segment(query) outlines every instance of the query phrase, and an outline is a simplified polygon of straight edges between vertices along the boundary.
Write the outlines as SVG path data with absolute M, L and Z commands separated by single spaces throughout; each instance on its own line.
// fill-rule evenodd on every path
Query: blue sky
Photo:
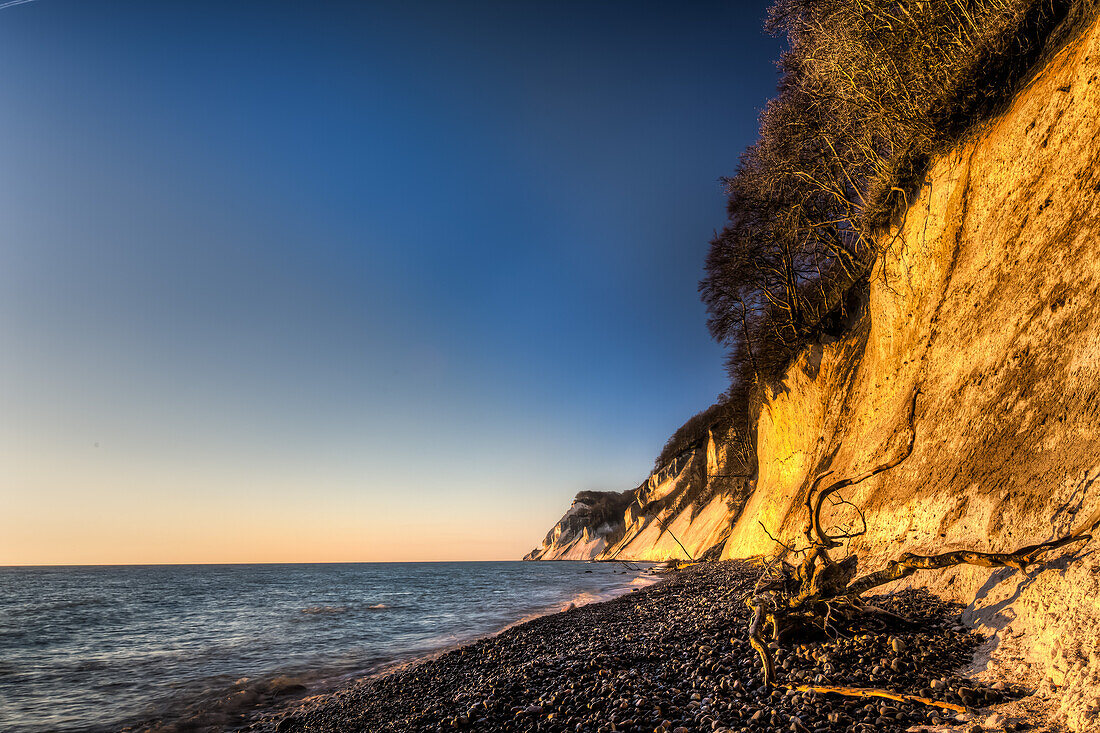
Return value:
M 0 10 L 0 495 L 9 508 L 0 525 L 0 563 L 514 558 L 536 544 L 580 488 L 631 488 L 642 480 L 668 434 L 725 387 L 721 349 L 709 340 L 696 289 L 708 240 L 725 218 L 719 176 L 731 174 L 774 87 L 780 42 L 762 33 L 765 3 L 513 2 L 295 3 L 41 0 Z

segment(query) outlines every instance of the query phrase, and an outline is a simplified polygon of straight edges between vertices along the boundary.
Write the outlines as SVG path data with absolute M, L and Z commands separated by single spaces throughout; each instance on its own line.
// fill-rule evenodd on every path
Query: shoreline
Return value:
M 197 682 L 197 691 L 176 696 L 156 705 L 156 711 L 112 725 L 93 726 L 90 730 L 120 733 L 170 733 L 188 731 L 242 731 L 258 720 L 282 715 L 308 701 L 336 694 L 342 690 L 432 661 L 476 643 L 493 638 L 523 624 L 570 609 L 606 602 L 660 582 L 659 563 L 643 563 L 644 567 L 623 568 L 620 581 L 609 587 L 596 586 L 575 591 L 541 608 L 513 607 L 514 615 L 500 619 L 496 626 L 437 636 L 436 641 L 389 654 L 379 654 L 373 661 L 358 667 L 324 663 L 320 658 L 312 665 L 280 666 L 263 673 L 240 677 L 223 676 Z M 301 613 L 310 613 L 312 608 L 305 608 Z
M 959 608 L 925 592 L 909 590 L 880 599 L 880 604 L 920 622 L 919 630 L 870 630 L 853 638 L 795 641 L 778 652 L 782 685 L 814 684 L 874 688 L 965 704 L 970 712 L 960 715 L 927 705 L 761 687 L 759 660 L 747 645 L 747 609 L 740 600 L 754 585 L 760 571 L 748 562 L 708 562 L 662 574 L 662 581 L 612 599 L 534 618 L 453 648 L 355 681 L 341 688 L 259 716 L 246 729 L 252 733 L 334 732 L 349 730 L 411 732 L 448 730 L 581 732 L 640 731 L 838 731 L 905 730 L 916 725 L 939 730 L 970 730 L 974 720 L 987 716 L 986 706 L 1026 694 L 1026 690 L 992 690 L 960 674 L 984 639 L 959 623 Z

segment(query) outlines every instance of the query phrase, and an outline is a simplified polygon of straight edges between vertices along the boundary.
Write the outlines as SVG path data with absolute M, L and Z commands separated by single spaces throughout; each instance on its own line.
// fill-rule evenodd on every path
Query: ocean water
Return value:
M 336 686 L 342 682 L 497 631 L 526 618 L 621 594 L 654 580 L 650 574 L 618 564 L 487 562 L 479 563 L 370 563 L 360 564 L 0 568 L 0 732 L 233 729 L 255 711 Z

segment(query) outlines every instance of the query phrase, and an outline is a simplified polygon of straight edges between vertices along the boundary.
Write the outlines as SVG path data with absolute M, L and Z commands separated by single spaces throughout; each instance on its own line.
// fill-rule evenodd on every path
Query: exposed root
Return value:
M 858 476 L 834 482 L 818 493 L 818 484 L 832 472 L 825 472 L 816 478 L 807 496 L 806 505 L 808 512 L 807 525 L 804 531 L 807 540 L 812 544 L 819 543 L 825 550 L 840 546 L 840 540 L 853 538 L 866 533 L 866 524 L 862 513 L 856 508 L 862 522 L 862 529 L 854 532 L 843 532 L 838 535 L 830 535 L 821 527 L 821 512 L 824 501 L 842 489 L 858 484 L 878 474 L 898 466 L 912 454 L 914 448 L 916 434 L 914 425 L 917 400 L 922 391 L 917 386 L 912 393 L 908 425 L 909 438 L 904 449 L 892 459 L 863 473 Z M 849 502 L 842 502 L 854 507 Z
M 773 658 L 765 640 L 763 627 L 766 616 L 764 605 L 764 598 L 754 597 L 746 603 L 754 612 L 749 628 L 749 637 L 750 643 L 760 657 L 764 666 L 764 680 L 766 685 L 771 686 L 775 684 L 775 667 Z
M 1092 534 L 1069 536 L 1046 542 L 1028 546 L 1012 553 L 987 553 L 962 550 L 931 556 L 921 556 L 906 552 L 901 558 L 889 562 L 885 568 L 857 579 L 848 587 L 847 594 L 858 595 L 880 585 L 907 577 L 920 570 L 935 570 L 966 564 L 987 567 L 1009 567 L 1022 571 L 1035 562 L 1045 553 L 1073 543 L 1092 540 Z
M 778 558 L 767 566 L 754 591 L 745 601 L 753 613 L 749 631 L 750 642 L 763 662 L 765 685 L 776 685 L 775 665 L 766 629 L 775 643 L 794 632 L 812 628 L 831 636 L 854 633 L 870 621 L 912 627 L 913 622 L 866 603 L 860 596 L 878 586 L 907 577 L 920 570 L 939 570 L 964 564 L 986 567 L 1009 567 L 1023 571 L 1049 552 L 1074 543 L 1090 541 L 1100 522 L 1100 508 L 1072 534 L 1045 542 L 1029 545 L 1010 553 L 992 553 L 962 550 L 927 556 L 906 553 L 880 570 L 857 577 L 858 558 L 855 554 L 838 561 L 830 557 L 830 550 L 841 546 L 843 541 L 862 536 L 867 530 L 865 516 L 860 509 L 839 495 L 839 491 L 898 466 L 912 454 L 916 438 L 915 423 L 917 400 L 922 391 L 918 388 L 913 391 L 908 420 L 909 436 L 904 449 L 891 459 L 855 477 L 842 479 L 818 488 L 831 471 L 820 474 L 813 482 L 806 498 L 805 547 L 796 548 L 775 540 L 787 555 L 802 555 L 801 563 L 794 565 Z M 821 517 L 822 509 L 827 498 L 835 506 L 845 505 L 856 512 L 859 527 L 824 530 Z M 858 688 L 815 688 L 822 691 L 909 699 L 959 710 L 963 708 L 914 697 Z

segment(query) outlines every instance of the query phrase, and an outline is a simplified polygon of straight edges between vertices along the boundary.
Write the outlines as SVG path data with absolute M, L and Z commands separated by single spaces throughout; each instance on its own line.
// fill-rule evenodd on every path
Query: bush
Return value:
M 727 394 L 720 397 L 719 401 L 688 419 L 667 441 L 654 463 L 654 472 L 658 471 L 679 456 L 706 443 L 709 430 L 723 436 L 732 431 L 739 435 L 743 434 L 747 417 L 747 400 L 733 399 Z

